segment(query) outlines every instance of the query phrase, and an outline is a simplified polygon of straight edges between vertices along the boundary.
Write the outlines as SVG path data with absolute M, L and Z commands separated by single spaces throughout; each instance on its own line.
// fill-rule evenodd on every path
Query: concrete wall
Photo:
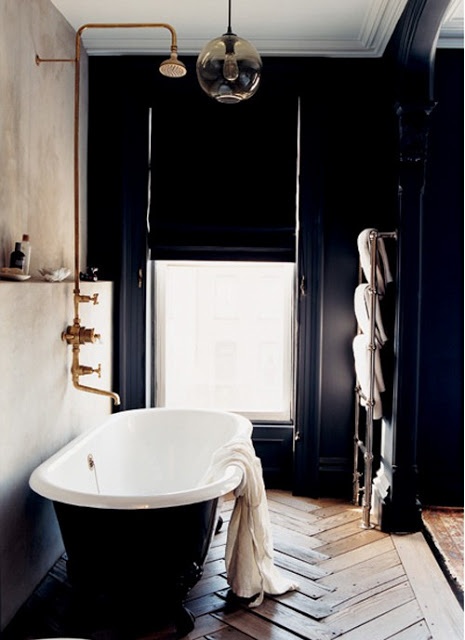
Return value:
M 105 418 L 112 410 L 111 401 L 104 397 L 78 391 L 72 385 L 70 376 L 71 350 L 61 339 L 61 333 L 73 319 L 74 216 L 73 199 L 74 65 L 70 63 L 45 63 L 36 66 L 35 54 L 45 58 L 73 58 L 75 47 L 74 31 L 49 0 L 0 0 L 0 266 L 7 266 L 15 242 L 28 232 L 32 244 L 31 267 L 32 278 L 24 282 L 0 281 L 0 605 L 0 629 L 4 628 L 62 552 L 62 543 L 51 504 L 31 491 L 28 486 L 29 475 L 37 465 L 69 440 Z M 102 344 L 83 345 L 80 363 L 95 366 L 102 363 L 102 380 L 91 375 L 82 382 L 105 389 L 111 389 L 111 342 L 112 284 L 108 282 L 82 283 L 82 293 L 99 293 L 100 305 L 79 305 L 82 324 L 102 334 Z M 64 265 L 72 270 L 71 278 L 62 283 L 47 283 L 36 273 L 39 267 Z M 82 149 L 81 158 L 85 159 L 87 112 L 87 60 L 84 54 L 82 62 Z M 82 207 L 81 236 L 85 237 L 86 211 Z M 82 242 L 80 266 L 84 269 L 86 248 Z M 85 203 L 86 195 L 83 187 L 80 200 Z M 80 179 L 84 183 L 85 169 L 83 165 Z

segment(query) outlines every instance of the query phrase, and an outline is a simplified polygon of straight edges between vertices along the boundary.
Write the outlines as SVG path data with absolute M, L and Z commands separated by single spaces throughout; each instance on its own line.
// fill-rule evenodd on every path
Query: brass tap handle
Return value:
M 83 303 L 91 302 L 95 305 L 99 304 L 98 299 L 99 294 L 97 293 L 96 293 L 91 296 L 89 295 L 84 295 L 78 294 L 77 296 L 78 302 Z
M 73 339 L 73 335 L 69 332 L 69 328 L 68 326 L 68 331 L 63 331 L 61 335 L 62 342 L 63 341 L 69 343 L 67 344 L 72 344 Z
M 97 368 L 94 368 L 90 366 L 83 365 L 79 365 L 78 371 L 78 375 L 80 376 L 89 375 L 95 373 L 97 373 L 99 378 L 101 378 L 101 364 L 99 364 Z

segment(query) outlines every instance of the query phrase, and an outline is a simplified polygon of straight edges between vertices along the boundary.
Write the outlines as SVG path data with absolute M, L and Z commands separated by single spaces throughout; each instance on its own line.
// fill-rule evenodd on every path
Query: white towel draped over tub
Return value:
M 225 557 L 226 570 L 228 583 L 236 596 L 246 599 L 253 599 L 247 606 L 256 607 L 262 603 L 265 594 L 279 595 L 298 588 L 297 584 L 284 577 L 274 565 L 272 535 L 262 469 L 260 460 L 256 455 L 250 439 L 236 439 L 215 452 L 207 477 L 213 473 L 216 467 L 222 468 L 232 465 L 238 465 L 243 471 L 243 480 L 234 492 L 236 500 L 228 527 Z

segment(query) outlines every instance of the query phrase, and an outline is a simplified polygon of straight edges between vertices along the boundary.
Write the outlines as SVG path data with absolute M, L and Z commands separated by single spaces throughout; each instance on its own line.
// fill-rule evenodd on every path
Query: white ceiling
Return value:
M 373 57 L 382 55 L 407 0 L 232 0 L 232 29 L 238 35 L 251 41 L 262 55 L 293 56 Z M 103 23 L 166 22 L 173 26 L 177 34 L 179 55 L 197 55 L 206 43 L 226 31 L 229 0 L 51 0 L 75 30 L 86 23 Z M 163 29 L 91 29 L 83 33 L 84 46 L 90 55 L 103 55 L 165 53 L 169 52 L 169 33 Z M 463 47 L 463 0 L 454 0 L 441 28 L 439 46 Z

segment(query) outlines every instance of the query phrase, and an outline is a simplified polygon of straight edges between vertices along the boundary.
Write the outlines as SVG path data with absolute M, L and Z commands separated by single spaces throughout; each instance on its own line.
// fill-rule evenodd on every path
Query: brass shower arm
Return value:
M 76 59 L 79 59 L 80 51 L 80 38 L 83 32 L 88 29 L 120 29 L 131 28 L 135 29 L 148 28 L 163 28 L 169 31 L 171 35 L 171 42 L 170 49 L 172 53 L 177 53 L 177 35 L 175 30 L 169 23 L 88 23 L 79 27 L 76 33 Z
M 36 64 L 39 65 L 44 62 L 74 62 L 77 60 L 74 58 L 56 58 L 50 59 L 46 58 L 42 58 L 37 54 L 36 53 L 35 60 Z
M 42 62 L 75 62 L 80 59 L 81 39 L 82 33 L 88 29 L 121 29 L 130 28 L 134 29 L 147 28 L 163 28 L 168 30 L 171 35 L 171 40 L 170 51 L 176 53 L 177 51 L 177 34 L 175 29 L 169 23 L 89 23 L 80 26 L 76 32 L 75 41 L 75 58 L 42 58 L 38 55 L 36 55 L 36 63 L 39 64 Z
M 177 43 L 177 34 L 175 29 L 168 23 L 90 23 L 80 26 L 76 32 L 75 41 L 75 58 L 41 58 L 37 53 L 35 59 L 37 66 L 43 62 L 79 62 L 81 51 L 81 37 L 83 32 L 88 29 L 121 29 L 130 28 L 134 29 L 149 28 L 163 28 L 169 31 L 171 36 L 171 42 L 170 49 L 171 53 L 177 53 L 178 48 Z

